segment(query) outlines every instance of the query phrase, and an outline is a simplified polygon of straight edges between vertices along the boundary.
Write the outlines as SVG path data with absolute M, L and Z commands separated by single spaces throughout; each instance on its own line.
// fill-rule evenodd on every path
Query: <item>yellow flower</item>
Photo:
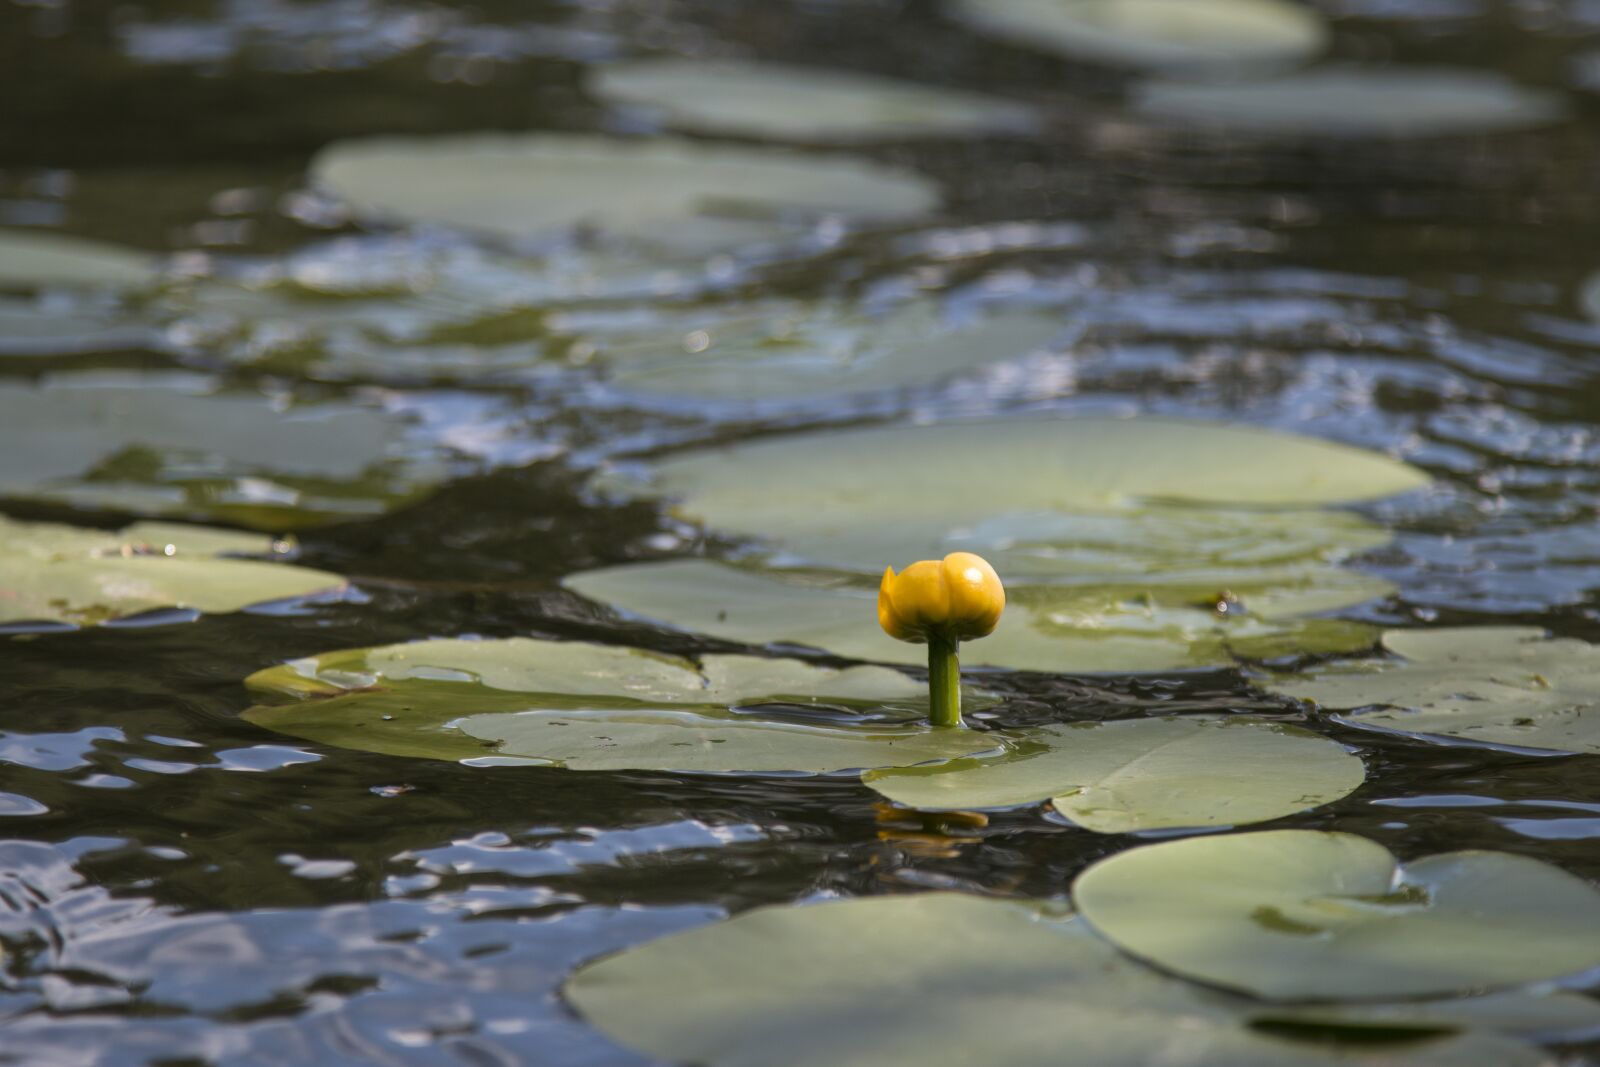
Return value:
M 959 552 L 948 555 L 941 561 L 920 561 L 907 566 L 898 576 L 888 567 L 883 575 L 878 598 L 878 619 L 884 631 L 896 639 L 912 642 L 926 642 L 932 637 L 951 643 L 984 637 L 994 630 L 1005 606 L 1005 593 L 1001 581 L 989 563 L 973 553 Z

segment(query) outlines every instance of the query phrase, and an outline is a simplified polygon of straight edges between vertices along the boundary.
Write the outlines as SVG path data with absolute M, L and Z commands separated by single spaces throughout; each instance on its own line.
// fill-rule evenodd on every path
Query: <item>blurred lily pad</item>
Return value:
M 1160 671 L 1232 664 L 1237 658 L 1266 659 L 1298 653 L 1348 653 L 1372 648 L 1379 632 L 1371 626 L 1335 619 L 1301 617 L 1301 609 L 1319 611 L 1384 595 L 1390 588 L 1377 578 L 1326 567 L 1290 578 L 1282 585 L 1241 586 L 1229 604 L 1251 603 L 1251 612 L 1232 616 L 1216 611 L 1216 586 L 1175 587 L 1157 592 L 1132 584 L 1010 588 L 1008 609 L 994 635 L 961 647 L 962 661 L 968 665 L 1071 673 Z M 702 560 L 680 560 L 617 566 L 577 574 L 563 580 L 568 589 L 599 603 L 671 627 L 748 644 L 790 644 L 819 649 L 850 658 L 890 663 L 925 664 L 926 648 L 889 639 L 876 623 L 876 587 L 848 577 L 777 571 L 755 571 Z
M 149 316 L 161 324 L 171 344 L 231 361 L 325 380 L 402 381 L 474 381 L 512 375 L 549 363 L 560 331 L 548 324 L 552 308 L 595 301 L 681 299 L 741 280 L 738 264 L 714 269 L 704 261 L 648 259 L 600 249 L 550 248 L 535 257 L 490 251 L 472 243 L 390 235 L 366 235 L 330 241 L 220 277 L 170 280 L 150 301 Z
M 965 1067 L 980 1062 L 1022 1067 L 1265 1067 L 1411 1067 L 1484 1064 L 1537 1065 L 1545 1058 L 1531 1047 L 1490 1033 L 1413 1035 L 1399 1041 L 1292 1041 L 1255 1029 L 1251 1002 L 1163 976 L 1122 956 L 1075 920 L 1032 904 L 939 893 L 834 901 L 798 907 L 767 907 L 625 951 L 582 966 L 563 988 L 567 999 L 588 1021 L 622 1044 L 655 1058 L 710 1067 L 785 1067 L 798 1063 L 861 1067 Z
M 1359 664 L 1331 666 L 1314 674 L 1267 686 L 1273 691 L 1335 709 L 1371 709 L 1340 716 L 1341 720 L 1362 727 L 1560 752 L 1600 754 L 1600 648 L 1580 640 L 1547 638 L 1542 630 L 1522 626 L 1391 631 L 1383 634 L 1382 645 L 1401 660 L 1374 660 Z
M 937 185 L 915 172 L 840 156 L 822 156 L 769 148 L 717 146 L 669 138 L 623 139 L 573 134 L 472 134 L 418 139 L 376 139 L 335 143 L 313 159 L 312 181 L 348 202 L 358 215 L 372 219 L 441 224 L 517 240 L 582 226 L 676 252 L 710 252 L 802 234 L 800 226 L 827 217 L 886 222 L 910 219 L 936 208 L 941 198 Z
M 1072 891 L 1081 913 L 1099 932 L 1126 951 L 1178 974 L 1273 999 L 1374 999 L 1476 991 L 1556 978 L 1600 965 L 1600 890 L 1569 873 L 1525 857 L 1482 850 L 1433 855 L 1403 866 L 1379 844 L 1351 834 L 1287 830 L 1191 838 L 1132 849 L 1101 860 L 1078 877 Z
M 0 229 L 0 289 L 93 288 L 116 290 L 138 289 L 152 283 L 158 276 L 156 256 L 120 246 L 43 230 Z
M 1011 750 L 996 758 L 970 758 L 933 766 L 876 770 L 862 776 L 867 785 L 897 804 L 922 810 L 943 810 L 1004 808 L 1050 800 L 1057 811 L 1086 829 L 1106 833 L 1238 825 L 1271 820 L 1338 800 L 1360 786 L 1365 775 L 1361 760 L 1334 741 L 1300 728 L 1241 716 L 1220 718 L 1195 716 L 1139 719 L 1041 727 L 1011 733 Z
M 931 383 L 978 367 L 1020 357 L 1043 347 L 1063 329 L 1059 318 L 1029 310 L 1004 310 L 958 322 L 949 322 L 932 301 L 916 301 L 879 314 L 866 313 L 845 304 L 773 301 L 751 306 L 675 312 L 596 312 L 553 316 L 551 329 L 569 332 L 592 347 L 608 369 L 610 378 L 625 394 L 745 402 L 788 402 L 817 396 Z
M 722 134 L 814 140 L 845 140 L 919 136 L 956 136 L 998 132 L 1026 133 L 1037 127 L 1037 115 L 1030 106 L 989 96 L 848 71 L 735 60 L 663 58 L 612 63 L 590 69 L 590 88 L 607 103 L 641 109 L 658 116 L 675 128 Z
M 1245 133 L 1305 138 L 1415 136 L 1487 133 L 1546 125 L 1563 117 L 1568 110 L 1563 99 L 1553 92 L 1526 88 L 1496 72 L 1447 68 L 1367 69 L 1335 65 L 1258 81 L 1215 83 L 1161 80 L 1148 82 L 1135 89 L 1134 107 L 1154 118 Z
M 442 463 L 408 447 L 402 421 L 379 410 L 336 402 L 286 406 L 255 393 L 218 393 L 206 377 L 171 373 L 55 375 L 33 383 L 0 383 L 0 496 L 43 499 L 147 513 L 209 516 L 269 529 L 288 528 L 376 514 L 421 495 L 446 473 Z
M 52 622 L 89 625 L 160 608 L 192 609 L 206 613 L 230 612 L 265 602 L 296 598 L 338 589 L 346 583 L 337 575 L 279 562 L 229 557 L 244 555 L 270 557 L 278 553 L 272 540 L 259 535 L 184 525 L 139 523 L 117 531 L 87 530 L 59 524 L 19 522 L 0 516 L 0 624 Z
M 296 702 L 248 710 L 246 720 L 314 742 L 367 751 L 439 759 L 556 765 L 575 770 L 639 769 L 728 772 L 827 772 L 955 758 L 993 749 L 1000 743 L 980 732 L 928 728 L 924 687 L 895 671 L 880 667 L 824 668 L 793 661 L 740 656 L 706 656 L 701 664 L 620 647 L 516 638 L 490 641 L 443 640 L 338 652 L 258 672 L 245 683 L 263 698 Z M 787 713 L 758 706 L 785 705 Z
M 1141 0 L 958 0 L 955 10 L 962 19 L 983 31 L 1026 48 L 1057 52 L 1068 57 L 1139 69 L 1183 69 L 1225 74 L 1295 63 L 1321 52 L 1329 35 L 1323 19 L 1314 10 L 1289 0 Z
M 768 540 L 813 562 L 878 574 L 887 559 L 916 559 L 943 543 L 982 552 L 1013 542 L 1089 539 L 1107 541 L 1129 530 L 1086 530 L 1075 524 L 1080 514 L 1129 516 L 1127 509 L 1155 503 L 1284 512 L 1318 505 L 1378 499 L 1427 485 L 1423 472 L 1382 455 L 1334 443 L 1244 427 L 1164 418 L 1020 417 L 1008 419 L 800 434 L 669 457 L 653 463 L 643 483 L 603 482 L 603 486 L 669 498 L 682 516 L 720 532 Z M 1262 520 L 1273 526 L 1257 545 L 1239 547 L 1258 558 L 1270 557 L 1285 530 L 1296 529 L 1288 554 L 1304 556 L 1309 546 L 1351 536 L 1360 548 L 1383 542 L 1383 535 L 1354 518 L 1320 515 Z M 1071 570 L 1071 560 L 1041 548 L 1033 565 L 1014 558 L 1001 570 L 1009 582 Z M 1244 539 L 1236 515 L 1218 524 L 1235 543 Z M 1171 522 L 1179 513 L 1165 511 L 1149 516 L 1152 527 Z

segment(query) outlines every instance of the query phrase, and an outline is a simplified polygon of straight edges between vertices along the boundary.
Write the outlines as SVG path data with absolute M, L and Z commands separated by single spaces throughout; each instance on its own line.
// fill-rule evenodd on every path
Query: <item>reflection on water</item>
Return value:
M 195 1 L 116 7 L 35 3 L 0 10 L 0 39 L 26 44 L 0 68 L 0 233 L 63 232 L 151 254 L 34 283 L 0 241 L 0 462 L 7 516 L 119 527 L 152 511 L 301 533 L 299 564 L 352 578 L 361 595 L 290 611 L 0 638 L 0 1047 L 27 1063 L 247 1062 L 610 1065 L 637 1062 L 579 1023 L 554 996 L 579 961 L 760 904 L 930 888 L 1056 897 L 1086 864 L 1129 845 L 1028 809 L 967 822 L 886 812 L 851 778 L 745 778 L 459 766 L 301 744 L 240 721 L 249 673 L 297 656 L 441 635 L 582 637 L 690 655 L 731 645 L 620 618 L 562 587 L 571 574 L 640 561 L 744 552 L 642 502 L 605 502 L 586 489 L 590 473 L 638 454 L 803 427 L 1028 412 L 1176 415 L 1247 422 L 1366 446 L 1425 467 L 1435 487 L 1357 510 L 1395 535 L 1348 562 L 1395 592 L 1338 614 L 1373 625 L 1530 625 L 1600 641 L 1600 322 L 1595 102 L 1600 6 L 1583 0 L 1322 0 L 1330 31 L 1317 63 L 1492 73 L 1553 106 L 1503 132 L 1329 141 L 1307 120 L 1289 132 L 1241 123 L 1182 125 L 1138 114 L 1148 67 L 1048 54 L 980 35 L 941 4 L 739 4 L 668 0 L 452 5 L 355 0 Z M 642 250 L 597 228 L 508 240 L 437 226 L 361 229 L 346 206 L 305 179 L 312 155 L 341 138 L 501 130 L 654 134 L 652 114 L 607 107 L 588 92 L 584 65 L 641 54 L 766 59 L 934 83 L 1028 104 L 1044 118 L 1035 134 L 827 144 L 940 183 L 944 208 L 878 225 L 786 216 L 783 242 L 725 244 L 727 234 L 771 227 L 724 215 L 711 249 Z M 1359 832 L 1405 857 L 1472 846 L 1521 853 L 1600 879 L 1594 762 L 1427 743 L 1316 721 L 1368 763 L 1365 788 L 1280 825 Z M 1294 720 L 1308 714 L 1250 687 L 1241 669 L 1139 677 L 985 676 L 1007 699 L 989 718 L 1014 725 L 1223 709 Z M 796 333 L 829 360 L 860 351 L 858 314 L 962 325 L 998 317 L 1027 325 L 981 359 L 905 367 L 904 351 L 868 368 L 862 393 L 792 388 Z M 684 381 L 642 400 L 626 378 L 670 367 L 679 352 L 722 375 L 736 358 L 764 367 L 778 403 Z M 78 416 L 106 388 L 115 418 Z

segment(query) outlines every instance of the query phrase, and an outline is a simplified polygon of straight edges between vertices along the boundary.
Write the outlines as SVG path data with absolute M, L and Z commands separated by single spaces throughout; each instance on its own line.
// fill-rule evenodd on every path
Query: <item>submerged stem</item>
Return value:
M 960 699 L 960 673 L 956 640 L 931 635 L 928 642 L 929 661 L 930 723 L 937 727 L 962 727 Z

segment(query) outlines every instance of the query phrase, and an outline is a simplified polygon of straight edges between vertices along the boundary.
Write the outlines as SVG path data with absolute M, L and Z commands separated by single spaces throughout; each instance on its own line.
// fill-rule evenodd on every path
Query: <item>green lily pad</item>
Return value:
M 139 289 L 153 282 L 158 274 L 156 256 L 119 246 L 48 231 L 0 229 L 0 289 L 95 288 L 118 290 Z
M 935 183 L 913 172 L 844 157 L 805 155 L 777 149 L 709 145 L 669 138 L 621 139 L 575 134 L 473 134 L 419 139 L 377 139 L 336 143 L 318 154 L 310 167 L 315 184 L 347 201 L 361 217 L 448 225 L 514 239 L 578 227 L 597 227 L 605 233 L 680 252 L 722 250 L 803 232 L 788 224 L 829 217 L 886 222 L 915 218 L 939 206 L 940 194 Z
M 853 72 L 750 61 L 665 58 L 613 63 L 590 69 L 590 89 L 606 103 L 644 109 L 677 128 L 711 133 L 810 140 L 836 140 L 918 136 L 958 136 L 996 132 L 1030 132 L 1039 124 L 1035 111 L 1026 105 L 988 96 Z
M 943 542 L 982 552 L 993 542 L 1076 537 L 1078 514 L 1116 513 L 1133 522 L 1126 509 L 1152 503 L 1200 505 L 1212 508 L 1291 510 L 1326 504 L 1377 499 L 1426 486 L 1426 475 L 1405 463 L 1349 446 L 1244 427 L 1164 418 L 1020 417 L 1007 419 L 802 434 L 675 456 L 653 463 L 645 485 L 610 484 L 672 499 L 681 515 L 720 532 L 767 538 L 831 566 L 846 565 L 877 576 L 886 560 L 918 558 L 913 549 Z M 1360 530 L 1358 548 L 1383 542 L 1370 525 L 1318 515 L 1311 521 L 1283 519 L 1260 540 L 1268 547 L 1281 538 L 1284 524 L 1311 528 L 1313 540 Z M 1242 542 L 1238 517 L 1224 518 L 1225 537 Z M 1033 577 L 1009 565 L 1002 571 L 1008 581 Z M 1150 518 L 1158 526 L 1180 517 L 1164 511 Z M 1046 569 L 1059 571 L 1064 565 L 1053 558 Z
M 1383 646 L 1402 660 L 1378 660 L 1352 665 L 1335 665 L 1315 674 L 1267 686 L 1272 691 L 1335 709 L 1373 708 L 1341 716 L 1341 721 L 1364 727 L 1557 752 L 1600 754 L 1600 647 L 1572 639 L 1548 639 L 1542 630 L 1522 626 L 1391 631 L 1382 635 Z
M 568 585 L 585 596 L 671 625 L 748 642 L 789 641 L 861 658 L 909 663 L 917 654 L 875 634 L 875 613 L 858 602 L 873 593 L 884 566 L 964 550 L 988 557 L 1008 584 L 1012 606 L 996 635 L 971 647 L 969 662 L 1042 670 L 1158 670 L 1369 647 L 1375 632 L 1345 622 L 1304 618 L 1386 594 L 1385 583 L 1334 566 L 1348 555 L 1386 543 L 1387 533 L 1356 515 L 1313 509 L 1312 505 L 1373 499 L 1425 486 L 1428 479 L 1413 467 L 1360 449 L 1252 429 L 1161 418 L 1019 417 L 1000 422 L 963 422 L 805 434 L 668 457 L 648 465 L 642 478 L 605 477 L 595 483 L 601 491 L 668 498 L 677 514 L 717 533 L 759 541 L 768 567 L 810 567 L 843 573 L 821 580 L 788 575 L 734 582 L 734 571 L 610 570 L 574 578 Z
M 146 348 L 155 341 L 155 333 L 148 324 L 139 321 L 127 313 L 101 303 L 76 300 L 64 306 L 54 299 L 0 298 L 0 356 L 47 357 Z
M 1526 88 L 1495 72 L 1441 68 L 1377 69 L 1331 66 L 1265 80 L 1233 83 L 1201 83 L 1182 81 L 1151 81 L 1135 89 L 1134 106 L 1145 115 L 1190 126 L 1203 125 L 1244 133 L 1308 138 L 1410 136 L 1487 133 L 1536 127 L 1561 119 L 1568 111 L 1564 99 L 1553 92 Z
M 575 770 L 647 769 L 684 771 L 821 773 L 961 757 L 996 748 L 999 741 L 979 732 L 928 727 L 925 688 L 896 671 L 871 666 L 832 670 L 794 661 L 740 656 L 706 656 L 699 668 L 686 660 L 617 647 L 516 638 L 490 641 L 441 640 L 332 653 L 259 672 L 245 681 L 260 697 L 297 702 L 252 708 L 244 718 L 274 730 L 316 742 L 367 751 L 438 759 L 551 764 Z M 827 705 L 834 714 L 764 715 L 755 704 Z
M 594 313 L 553 317 L 551 329 L 570 332 L 592 346 L 615 384 L 627 394 L 734 401 L 774 401 L 930 383 L 986 365 L 1024 356 L 1045 345 L 1063 329 L 1058 317 L 1027 310 L 1000 311 L 963 322 L 948 322 L 931 301 L 916 301 L 875 316 L 832 301 L 816 305 L 773 301 L 753 306 L 671 313 Z
M 682 299 L 718 284 L 705 260 L 644 258 L 606 250 L 555 248 L 536 258 L 492 252 L 475 245 L 367 236 L 330 242 L 234 277 L 172 280 L 149 300 L 148 313 L 178 344 L 231 361 L 320 379 L 388 381 L 477 381 L 526 372 L 561 358 L 562 331 L 548 324 L 553 308 L 594 301 Z
M 1307 6 L 1283 0 L 1119 0 L 958 0 L 955 10 L 962 19 L 985 32 L 1024 47 L 1054 52 L 1068 57 L 1139 69 L 1187 69 L 1213 74 L 1238 72 L 1295 63 L 1312 57 L 1324 49 L 1329 34 L 1323 19 Z
M 1091 865 L 1074 883 L 1073 895 L 1083 916 L 1116 946 L 1181 975 L 1275 999 L 1365 999 L 1435 995 L 1512 986 L 1577 973 L 1600 963 L 1600 889 L 1557 868 L 1511 854 L 1472 850 L 1432 856 L 1402 866 L 1383 846 L 1352 834 L 1305 831 L 1265 831 L 1184 839 L 1125 851 Z
M 1251 612 L 1238 617 L 1219 615 L 1211 605 L 1217 586 L 1181 587 L 1157 591 L 1132 585 L 1011 588 L 1006 612 L 994 634 L 960 648 L 964 665 L 1072 673 L 1176 670 L 1231 664 L 1237 659 L 1268 659 L 1293 653 L 1344 654 L 1372 648 L 1379 632 L 1373 627 L 1338 619 L 1300 617 L 1298 612 L 1361 602 L 1386 593 L 1388 586 L 1368 576 L 1329 568 L 1326 576 L 1312 570 L 1290 581 L 1315 581 L 1314 587 L 1298 591 L 1293 584 L 1236 587 Z M 586 598 L 670 627 L 748 644 L 787 644 L 819 649 L 852 659 L 917 665 L 926 663 L 926 647 L 895 641 L 883 633 L 876 618 L 876 587 L 846 578 L 777 571 L 754 571 L 702 560 L 677 560 L 603 568 L 566 577 L 562 584 Z
M 1241 716 L 1221 718 L 1193 716 L 1045 726 L 1011 734 L 1012 751 L 998 758 L 969 758 L 935 766 L 876 770 L 863 775 L 865 783 L 897 804 L 922 810 L 944 810 L 1005 808 L 1051 800 L 1056 810 L 1087 830 L 1109 833 L 1238 825 L 1271 820 L 1338 800 L 1359 787 L 1365 776 L 1361 760 L 1335 742 L 1304 729 Z
M 654 1058 L 706 1067 L 787 1067 L 799 1063 L 856 1067 L 962 1067 L 984 1062 L 1017 1067 L 1266 1067 L 1410 1067 L 1483 1064 L 1534 1065 L 1545 1062 L 1537 1049 L 1497 1035 L 1478 1033 L 1349 1046 L 1286 1040 L 1253 1029 L 1249 1002 L 1162 976 L 1119 955 L 1077 921 L 1029 904 L 939 893 L 835 901 L 799 907 L 766 907 L 583 965 L 563 988 L 567 999 L 583 1017 L 620 1043 Z
M 170 524 L 141 523 L 113 532 L 81 529 L 59 524 L 18 522 L 0 516 L 0 624 L 43 622 L 90 624 L 161 608 L 186 608 L 208 613 L 230 612 L 264 602 L 302 597 L 341 588 L 345 581 L 337 575 L 283 563 L 227 557 L 234 555 L 272 556 L 278 551 L 270 538 L 232 531 Z
M 282 407 L 259 395 L 218 393 L 207 377 L 168 373 L 49 376 L 35 383 L 0 382 L 0 496 L 45 499 L 147 513 L 207 516 L 274 530 L 381 513 L 392 506 L 416 499 L 445 474 L 442 463 L 407 451 L 403 422 L 380 411 L 340 402 Z

